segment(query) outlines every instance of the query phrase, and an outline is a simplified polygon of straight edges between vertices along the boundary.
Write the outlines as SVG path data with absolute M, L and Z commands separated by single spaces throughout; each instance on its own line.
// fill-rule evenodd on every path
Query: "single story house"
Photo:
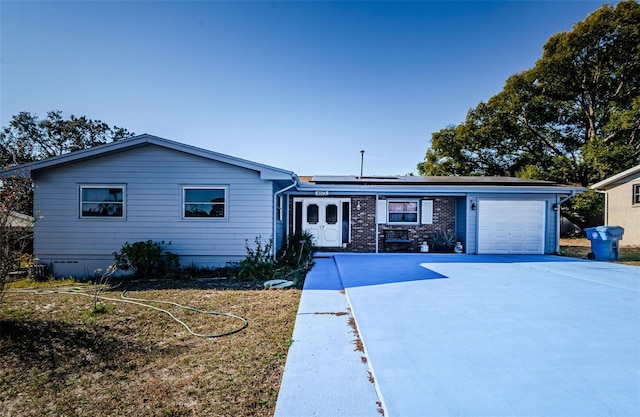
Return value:
M 320 176 L 301 178 L 291 172 L 145 134 L 139 136 L 11 168 L 4 171 L 4 175 L 30 175 L 35 184 L 34 209 L 40 216 L 34 227 L 35 239 L 34 254 L 57 276 L 88 276 L 96 269 L 108 266 L 124 243 L 149 240 L 171 242 L 166 249 L 178 255 L 181 264 L 214 267 L 245 259 L 247 244 L 252 245 L 256 237 L 274 240 L 274 250 L 281 246 L 288 234 L 307 229 L 315 236 L 317 246 L 325 249 L 369 252 L 425 250 L 423 243 L 431 244 L 460 242 L 464 253 L 545 254 L 556 253 L 559 246 L 559 205 L 583 189 L 542 181 L 497 177 L 358 177 Z
M 123 244 L 149 240 L 170 243 L 166 249 L 178 255 L 181 265 L 218 266 L 230 261 L 240 261 L 246 254 L 246 242 L 253 243 L 257 235 L 266 240 L 275 235 L 278 245 L 282 242 L 285 229 L 281 206 L 276 207 L 276 201 L 282 200 L 281 193 L 296 182 L 294 173 L 145 134 L 131 138 L 15 167 L 5 171 L 5 175 L 30 175 L 35 184 L 34 209 L 40 215 L 34 226 L 34 255 L 57 276 L 91 276 L 97 268 L 105 269 L 113 261 L 113 252 L 119 251 Z
M 627 246 L 640 246 L 640 164 L 616 175 L 610 177 L 589 187 L 605 194 L 605 225 L 619 226 L 624 228 L 624 234 L 620 244 Z

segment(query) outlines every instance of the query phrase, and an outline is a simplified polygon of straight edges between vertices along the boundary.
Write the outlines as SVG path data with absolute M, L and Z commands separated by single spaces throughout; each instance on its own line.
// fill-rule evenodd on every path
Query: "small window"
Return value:
M 640 184 L 633 184 L 633 205 L 640 205 Z
M 294 233 L 301 232 L 302 232 L 302 212 L 303 202 L 301 201 L 296 201 L 294 205 Z
M 183 187 L 183 218 L 216 218 L 221 219 L 226 218 L 226 188 L 222 187 Z
M 124 218 L 124 187 L 120 186 L 80 186 L 80 204 L 81 218 L 95 217 Z
M 388 201 L 388 223 L 418 223 L 418 201 Z
M 345 201 L 342 204 L 342 243 L 345 244 L 349 243 L 350 221 L 350 203 Z
M 283 220 L 283 196 L 279 195 L 277 196 L 276 205 L 276 212 L 278 222 Z

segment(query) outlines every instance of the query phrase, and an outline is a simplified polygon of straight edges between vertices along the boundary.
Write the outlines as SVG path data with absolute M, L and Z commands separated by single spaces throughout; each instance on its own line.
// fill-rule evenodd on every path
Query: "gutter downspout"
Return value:
M 566 197 L 556 202 L 557 207 L 556 216 L 556 225 L 557 223 L 556 232 L 556 254 L 560 253 L 560 244 L 561 222 L 561 205 L 576 195 L 576 191 L 571 191 L 571 193 Z
M 563 203 L 567 201 L 576 195 L 576 193 L 575 191 L 571 191 L 571 193 L 566 197 L 557 203 L 558 204 L 558 208 L 560 209 L 560 207 Z M 560 210 L 558 210 L 559 213 Z
M 274 193 L 273 208 L 273 236 L 274 244 L 272 250 L 274 259 L 277 253 L 277 244 L 276 240 L 277 230 L 276 231 L 277 225 L 277 220 L 278 220 L 276 216 L 277 212 L 277 200 L 279 195 L 289 190 L 297 185 L 296 180 L 292 180 L 293 182 L 292 184 Z M 283 222 L 288 225 L 288 214 L 285 216 L 283 212 Z M 286 236 L 286 226 L 284 236 Z M 284 209 L 284 207 L 281 208 Z

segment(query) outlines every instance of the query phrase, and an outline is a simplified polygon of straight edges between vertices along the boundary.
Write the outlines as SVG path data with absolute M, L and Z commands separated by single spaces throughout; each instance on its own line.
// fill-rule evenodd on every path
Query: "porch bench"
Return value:
M 409 238 L 409 230 L 384 230 L 384 246 L 385 252 L 387 249 L 387 245 L 394 245 L 403 246 L 405 250 L 409 250 L 413 241 L 413 240 Z

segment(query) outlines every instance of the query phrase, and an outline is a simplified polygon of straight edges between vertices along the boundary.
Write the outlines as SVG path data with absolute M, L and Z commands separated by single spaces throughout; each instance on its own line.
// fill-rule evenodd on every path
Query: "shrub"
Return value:
M 297 288 L 302 288 L 306 274 L 313 265 L 313 254 L 316 248 L 314 244 L 314 237 L 309 231 L 299 232 L 289 236 L 278 252 L 277 257 L 277 265 L 281 268 L 284 279 L 292 280 Z
M 313 252 L 315 251 L 314 238 L 310 232 L 306 231 L 302 232 L 298 232 L 288 237 L 278 252 L 277 257 L 277 262 L 279 266 L 295 269 L 303 268 L 305 269 L 309 267 L 313 259 Z
M 246 247 L 247 255 L 245 259 L 240 262 L 238 272 L 238 278 L 244 280 L 250 280 L 269 279 L 274 276 L 276 269 L 276 264 L 272 254 L 273 245 L 273 241 L 271 238 L 263 245 L 261 236 L 255 237 L 255 247 L 251 247 L 246 239 Z
M 165 244 L 165 241 L 157 242 L 149 240 L 129 244 L 127 241 L 118 252 L 113 253 L 114 258 L 117 268 L 126 271 L 131 270 L 136 278 L 142 279 L 166 275 L 173 272 L 179 267 L 178 256 L 170 252 L 165 252 L 165 247 L 171 244 L 171 242 Z
M 454 246 L 456 241 L 455 235 L 452 230 L 437 230 L 429 240 L 429 242 L 432 247 L 434 252 L 448 252 L 453 251 Z
M 263 244 L 260 235 L 255 240 L 255 246 L 251 247 L 247 242 L 247 257 L 239 263 L 238 279 L 256 281 L 274 279 L 283 279 L 292 280 L 296 286 L 301 287 L 306 273 L 312 265 L 314 247 L 313 236 L 309 232 L 295 233 L 289 236 L 274 258 L 272 254 L 274 244 L 272 239 Z

